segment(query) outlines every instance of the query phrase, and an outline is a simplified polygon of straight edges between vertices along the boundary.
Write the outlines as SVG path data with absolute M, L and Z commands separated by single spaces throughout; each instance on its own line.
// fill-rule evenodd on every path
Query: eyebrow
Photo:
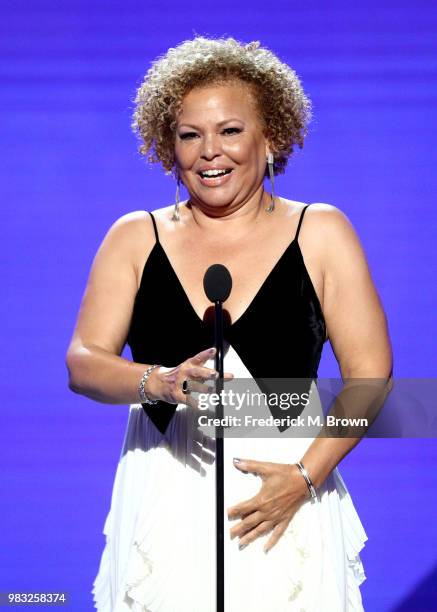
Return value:
M 219 122 L 215 125 L 220 126 L 221 126 L 229 122 L 234 121 L 239 121 L 242 123 L 244 122 L 240 119 L 236 118 L 231 118 Z M 184 123 L 177 127 L 190 127 L 195 129 L 199 129 L 198 127 L 192 124 Z

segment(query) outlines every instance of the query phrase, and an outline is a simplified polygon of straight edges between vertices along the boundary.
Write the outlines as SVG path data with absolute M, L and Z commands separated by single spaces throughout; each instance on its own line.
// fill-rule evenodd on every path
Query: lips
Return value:
M 221 176 L 225 174 L 232 172 L 232 168 L 209 167 L 204 167 L 198 171 L 198 174 L 204 178 L 211 178 L 214 176 Z M 214 174 L 206 174 L 210 172 Z
M 209 177 L 205 176 L 202 176 L 202 174 L 198 173 L 199 179 L 202 185 L 210 187 L 220 186 L 228 182 L 231 178 L 233 173 L 233 169 L 228 168 L 223 170 L 228 170 L 227 173 Z

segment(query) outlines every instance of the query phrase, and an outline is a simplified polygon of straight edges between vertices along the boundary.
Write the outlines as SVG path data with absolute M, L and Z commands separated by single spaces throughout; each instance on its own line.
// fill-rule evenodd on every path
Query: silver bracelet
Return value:
M 305 480 L 307 484 L 309 490 L 311 494 L 311 499 L 313 500 L 317 500 L 317 494 L 315 488 L 307 471 L 301 462 L 297 462 L 296 464 Z
M 145 386 L 149 377 L 151 373 L 156 367 L 160 367 L 158 363 L 149 367 L 144 373 L 140 381 L 138 389 L 138 393 L 142 403 L 149 404 L 156 404 L 159 400 L 151 400 L 148 396 L 145 390 Z

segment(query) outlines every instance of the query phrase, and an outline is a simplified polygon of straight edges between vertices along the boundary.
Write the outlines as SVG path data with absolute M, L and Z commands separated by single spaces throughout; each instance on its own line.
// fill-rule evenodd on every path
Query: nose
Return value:
M 217 156 L 222 154 L 222 149 L 221 145 L 220 136 L 214 133 L 205 133 L 202 142 L 201 158 L 210 160 Z

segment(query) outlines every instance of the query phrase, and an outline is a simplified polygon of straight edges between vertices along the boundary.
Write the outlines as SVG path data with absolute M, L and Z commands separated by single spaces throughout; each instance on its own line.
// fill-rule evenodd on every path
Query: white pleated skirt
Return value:
M 103 530 L 106 541 L 92 591 L 97 612 L 215 612 L 216 592 L 215 464 L 210 439 L 193 425 L 198 415 L 184 405 L 179 405 L 165 434 L 160 433 L 139 404 L 132 404 L 121 454 L 114 481 L 111 505 Z M 318 491 L 318 502 L 305 501 L 294 515 L 285 532 L 267 555 L 262 548 L 271 535 L 262 536 L 240 551 L 237 538 L 231 541 L 229 531 L 237 522 L 227 520 L 227 509 L 258 494 L 262 480 L 251 474 L 245 474 L 233 466 L 233 457 L 290 464 L 299 461 L 314 438 L 250 438 L 224 438 L 225 529 L 225 612 L 356 612 L 364 610 L 359 586 L 366 579 L 359 553 L 368 539 L 339 470 L 335 468 Z M 225 369 L 240 378 L 251 377 L 232 345 L 225 356 Z M 323 413 L 314 382 L 316 393 L 301 415 Z M 211 360 L 206 367 L 215 367 Z

